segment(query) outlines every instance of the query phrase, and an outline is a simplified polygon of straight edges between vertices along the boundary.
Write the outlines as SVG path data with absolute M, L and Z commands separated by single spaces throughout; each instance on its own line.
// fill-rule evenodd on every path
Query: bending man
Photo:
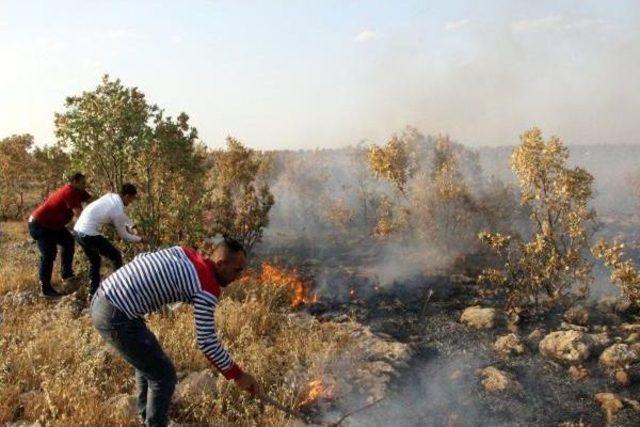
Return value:
M 53 192 L 31 215 L 28 222 L 29 232 L 32 238 L 37 241 L 38 247 L 41 254 L 39 265 L 39 281 L 43 296 L 50 298 L 60 297 L 59 293 L 52 288 L 51 278 L 58 245 L 62 247 L 61 260 L 61 276 L 64 281 L 74 280 L 73 261 L 75 241 L 66 226 L 74 216 L 79 216 L 82 209 L 82 203 L 90 199 L 90 195 L 85 191 L 86 185 L 85 175 L 76 172 L 71 178 L 69 183 Z
M 137 198 L 137 188 L 132 184 L 127 183 L 123 185 L 119 194 L 113 193 L 108 193 L 88 205 L 81 214 L 74 227 L 76 234 L 76 239 L 83 249 L 90 262 L 90 295 L 93 296 L 99 286 L 100 280 L 101 257 L 103 256 L 110 260 L 114 270 L 119 269 L 123 263 L 120 251 L 100 233 L 102 226 L 108 223 L 113 224 L 119 236 L 124 240 L 131 242 L 141 242 L 141 237 L 130 232 L 133 223 L 126 214 L 124 208 L 132 203 Z
M 246 254 L 241 244 L 233 240 L 227 239 L 216 246 L 210 259 L 190 248 L 176 246 L 155 252 L 143 253 L 104 280 L 92 301 L 91 314 L 94 325 L 105 340 L 129 363 L 134 366 L 137 386 L 139 414 L 148 426 L 167 426 L 167 413 L 176 382 L 175 368 L 154 335 L 146 326 L 143 316 L 167 304 L 180 301 L 194 304 L 196 337 L 199 348 L 213 365 L 228 379 L 234 379 L 239 387 L 251 393 L 257 392 L 258 387 L 254 378 L 240 369 L 220 343 L 217 336 L 214 317 L 221 289 L 239 277 L 246 265 Z

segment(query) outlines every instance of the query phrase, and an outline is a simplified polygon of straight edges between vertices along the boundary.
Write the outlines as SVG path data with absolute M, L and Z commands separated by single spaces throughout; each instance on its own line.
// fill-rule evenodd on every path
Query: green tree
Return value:
M 131 175 L 141 187 L 143 195 L 141 202 L 133 205 L 133 210 L 141 220 L 140 227 L 143 235 L 147 236 L 152 247 L 160 245 L 179 242 L 192 244 L 202 237 L 202 224 L 203 200 L 206 190 L 204 184 L 204 173 L 205 147 L 199 144 L 197 130 L 189 125 L 189 117 L 183 112 L 175 120 L 171 117 L 165 117 L 161 109 L 154 114 L 149 138 L 144 139 L 140 152 L 133 160 Z
M 228 136 L 226 150 L 218 150 L 211 153 L 212 165 L 208 171 L 207 186 L 209 193 L 206 204 L 206 232 L 211 235 L 220 234 L 227 235 L 236 239 L 243 244 L 249 252 L 262 237 L 264 228 L 269 224 L 269 212 L 274 203 L 274 198 L 264 178 L 271 162 L 270 158 L 261 153 L 246 147 L 236 139 Z
M 69 149 L 71 158 L 75 166 L 86 173 L 93 187 L 102 191 L 106 190 L 117 191 L 123 183 L 130 179 L 134 159 L 150 146 L 148 142 L 152 137 L 152 130 L 149 124 L 159 108 L 148 104 L 143 93 L 136 88 L 126 88 L 119 79 L 110 80 L 109 75 L 104 75 L 100 84 L 94 91 L 84 92 L 80 95 L 68 97 L 65 104 L 66 112 L 55 114 L 55 132 L 61 147 Z
M 176 119 L 165 115 L 162 109 L 147 102 L 144 94 L 138 89 L 125 87 L 119 79 L 111 80 L 105 75 L 100 85 L 94 90 L 67 99 L 65 112 L 56 114 L 55 124 L 59 145 L 69 150 L 72 163 L 87 174 L 94 192 L 117 191 L 124 182 L 133 182 L 141 189 L 139 200 L 132 208 L 141 228 L 151 247 L 178 242 L 193 242 L 200 237 L 202 214 L 202 198 L 204 194 L 204 149 L 197 141 L 197 130 L 189 125 L 188 116 L 182 112 Z
M 33 158 L 35 162 L 35 167 L 38 172 L 34 177 L 37 183 L 37 187 L 39 188 L 41 197 L 45 197 L 56 188 L 64 184 L 67 180 L 66 174 L 69 172 L 71 165 L 70 159 L 67 153 L 58 145 L 49 145 L 41 148 L 37 146 L 33 152 Z

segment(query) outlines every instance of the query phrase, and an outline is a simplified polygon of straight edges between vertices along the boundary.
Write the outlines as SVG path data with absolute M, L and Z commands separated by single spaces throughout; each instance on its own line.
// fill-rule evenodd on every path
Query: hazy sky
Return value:
M 379 142 L 410 123 L 427 133 L 446 133 L 467 145 L 512 144 L 524 128 L 537 125 L 571 143 L 639 143 L 640 127 L 640 0 L 572 0 L 324 1 L 61 1 L 0 0 L 0 137 L 27 132 L 34 134 L 39 144 L 54 142 L 53 113 L 64 109 L 64 97 L 94 88 L 104 72 L 122 79 L 128 86 L 138 86 L 149 98 L 173 115 L 187 111 L 205 143 L 220 147 L 229 133 L 255 148 L 308 148 L 341 146 L 363 140 Z

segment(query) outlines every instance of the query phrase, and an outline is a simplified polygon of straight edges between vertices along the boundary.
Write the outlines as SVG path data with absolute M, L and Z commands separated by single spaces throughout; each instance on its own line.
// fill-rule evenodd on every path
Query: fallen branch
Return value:
M 384 400 L 384 397 L 373 402 L 354 410 L 350 411 L 346 413 L 340 418 L 335 422 L 329 424 L 329 427 L 338 427 L 347 418 L 359 412 L 361 412 L 370 408 L 376 405 L 383 400 Z
M 264 403 L 272 406 L 284 412 L 294 418 L 296 418 L 302 421 L 306 424 L 326 425 L 329 427 L 338 427 L 349 417 L 355 414 L 366 410 L 376 405 L 384 399 L 384 397 L 366 405 L 348 412 L 343 415 L 335 422 L 330 422 L 303 414 L 284 405 L 273 399 L 269 396 L 263 393 L 259 393 L 254 396 Z
M 420 313 L 420 318 L 424 317 L 426 313 L 427 307 L 433 294 L 433 289 L 428 289 L 430 290 L 423 292 L 424 298 L 422 306 Z
M 294 418 L 301 420 L 306 424 L 322 424 L 322 422 L 316 422 L 318 421 L 310 418 L 311 417 L 306 416 L 298 411 L 292 409 L 276 401 L 269 396 L 263 393 L 259 393 L 255 395 L 258 399 L 264 403 L 272 406 L 284 412 Z

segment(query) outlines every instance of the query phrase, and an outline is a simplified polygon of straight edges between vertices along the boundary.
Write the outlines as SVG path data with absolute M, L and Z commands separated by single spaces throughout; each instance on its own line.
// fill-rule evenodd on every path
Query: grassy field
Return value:
M 38 255 L 36 246 L 29 242 L 25 223 L 0 223 L 0 349 L 0 424 L 17 420 L 42 421 L 55 425 L 82 424 L 133 424 L 136 418 L 124 416 L 107 403 L 115 396 L 134 393 L 133 370 L 116 355 L 109 351 L 92 327 L 87 313 L 72 295 L 57 303 L 44 301 L 38 294 L 36 273 Z M 367 356 L 361 351 L 353 351 L 356 344 L 351 323 L 320 322 L 291 308 L 292 288 L 278 284 L 261 282 L 257 274 L 229 287 L 222 301 L 216 317 L 221 339 L 241 366 L 253 374 L 273 398 L 293 407 L 306 398 L 311 380 L 326 377 L 335 363 L 356 369 L 359 360 Z M 213 391 L 199 394 L 195 399 L 173 405 L 171 415 L 176 422 L 195 423 L 257 425 L 281 425 L 290 422 L 282 413 L 270 407 L 262 407 L 219 375 Z M 149 316 L 148 323 L 172 359 L 179 373 L 199 371 L 208 367 L 208 363 L 196 347 L 192 309 L 187 304 L 171 312 Z M 76 256 L 77 262 L 85 256 L 79 251 Z M 57 265 L 53 277 L 58 275 Z

